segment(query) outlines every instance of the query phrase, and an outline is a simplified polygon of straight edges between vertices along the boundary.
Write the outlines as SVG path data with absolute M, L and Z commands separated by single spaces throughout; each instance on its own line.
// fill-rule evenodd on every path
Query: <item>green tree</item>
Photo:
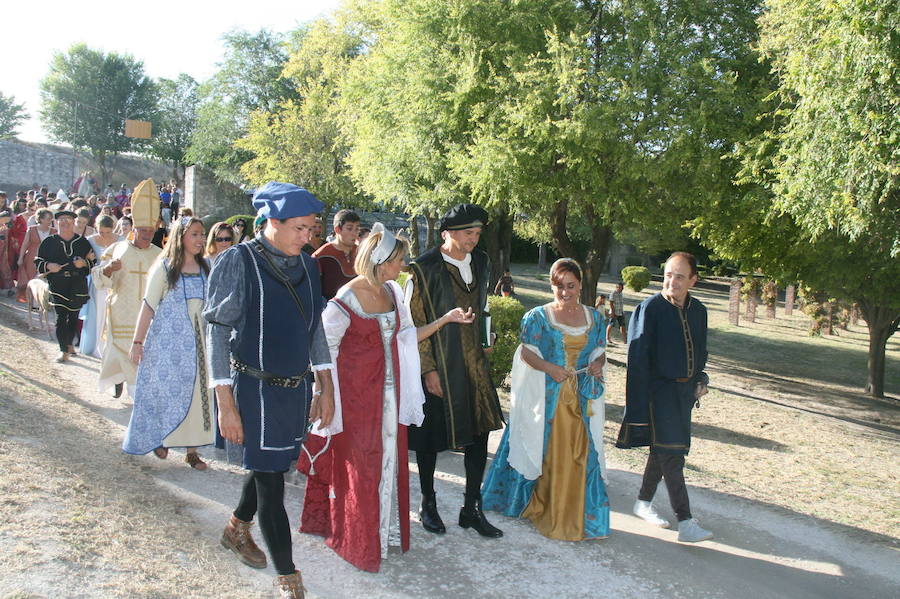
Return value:
M 728 181 L 718 156 L 730 149 L 730 134 L 748 118 L 742 86 L 760 68 L 749 45 L 755 38 L 754 0 L 592 1 L 534 0 L 500 3 L 487 0 L 396 0 L 379 3 L 383 11 L 374 37 L 378 42 L 364 60 L 354 62 L 342 94 L 353 144 L 349 162 L 359 184 L 380 200 L 394 199 L 413 212 L 471 199 L 502 214 L 520 214 L 549 225 L 529 228 L 543 233 L 559 254 L 576 258 L 584 265 L 583 301 L 593 303 L 597 277 L 605 261 L 612 235 L 638 229 L 678 230 L 698 198 L 717 180 Z
M 15 103 L 15 96 L 7 96 L 0 92 L 0 140 L 11 138 L 16 135 L 20 126 L 28 117 L 23 104 Z
M 331 19 L 315 21 L 302 35 L 295 35 L 296 47 L 286 64 L 283 73 L 284 78 L 295 83 L 295 97 L 281 102 L 272 110 L 258 109 L 251 114 L 247 135 L 236 142 L 236 147 L 251 153 L 254 157 L 241 166 L 241 173 L 254 185 L 273 180 L 291 181 L 307 187 L 329 206 L 339 204 L 360 207 L 368 201 L 357 190 L 349 175 L 345 160 L 349 148 L 340 130 L 336 108 L 339 95 L 337 84 L 350 62 L 360 55 L 364 42 L 344 12 Z
M 199 87 L 198 93 L 200 100 L 197 122 L 186 157 L 189 162 L 201 164 L 209 168 L 225 181 L 241 182 L 240 166 L 254 157 L 249 151 L 235 146 L 235 142 L 246 135 L 251 113 L 256 110 L 273 113 L 284 100 L 296 98 L 293 83 L 281 75 L 291 47 L 283 35 L 264 29 L 256 33 L 236 30 L 224 35 L 225 59 L 216 73 Z
M 735 260 L 746 268 L 760 268 L 783 283 L 800 282 L 829 296 L 858 302 L 869 328 L 869 354 L 866 392 L 878 398 L 884 395 L 885 345 L 900 323 L 900 245 L 900 203 L 897 180 L 900 125 L 900 95 L 898 89 L 900 10 L 894 2 L 879 0 L 863 3 L 831 3 L 818 0 L 770 0 L 761 19 L 762 33 L 759 46 L 777 79 L 764 131 L 747 140 L 734 156 L 744 162 L 735 189 L 711 201 L 701 217 L 694 220 L 694 233 L 723 257 Z
M 130 56 L 93 50 L 84 44 L 75 44 L 66 53 L 54 52 L 48 73 L 40 83 L 42 106 L 40 113 L 45 128 L 52 140 L 71 144 L 74 148 L 87 149 L 101 168 L 101 177 L 104 185 L 109 182 L 108 158 L 124 151 L 138 150 L 145 142 L 124 137 L 124 121 L 128 119 L 153 121 L 156 109 L 156 86 L 144 73 L 143 63 Z
M 190 76 L 182 73 L 174 80 L 164 78 L 157 81 L 159 95 L 158 110 L 153 128 L 153 136 L 147 151 L 161 160 L 173 162 L 175 179 L 183 180 L 185 167 L 187 163 L 186 153 L 197 122 L 197 111 L 199 103 L 197 82 Z

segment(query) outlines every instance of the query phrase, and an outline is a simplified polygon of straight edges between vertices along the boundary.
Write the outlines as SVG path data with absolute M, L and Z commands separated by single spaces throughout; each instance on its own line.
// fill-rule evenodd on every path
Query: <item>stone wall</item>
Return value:
M 45 185 L 54 192 L 61 188 L 67 191 L 82 171 L 92 171 L 95 177 L 100 178 L 100 168 L 88 155 L 81 153 L 74 155 L 71 148 L 49 144 L 40 144 L 13 140 L 0 141 L 0 188 L 11 196 L 17 191 L 31 188 L 32 184 Z M 138 182 L 149 177 L 158 182 L 167 181 L 173 177 L 172 167 L 167 164 L 130 155 L 121 155 L 109 159 L 112 170 L 110 183 L 116 188 L 124 182 L 130 189 Z
M 192 209 L 195 215 L 202 219 L 207 226 L 237 214 L 255 214 L 250 198 L 242 189 L 232 184 L 219 181 L 212 173 L 197 166 L 191 166 L 186 169 L 185 174 L 183 205 Z

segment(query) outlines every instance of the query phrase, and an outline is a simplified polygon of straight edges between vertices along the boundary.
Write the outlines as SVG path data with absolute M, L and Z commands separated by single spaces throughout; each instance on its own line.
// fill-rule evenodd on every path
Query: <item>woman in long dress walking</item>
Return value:
M 532 309 L 524 316 L 521 327 L 521 345 L 514 358 L 509 422 L 482 488 L 484 509 L 529 519 L 543 536 L 555 539 L 574 541 L 607 537 L 609 533 L 609 503 L 606 491 L 603 443 L 604 409 L 602 374 L 605 361 L 605 319 L 596 309 L 580 304 L 581 269 L 573 259 L 560 259 L 552 266 L 550 275 L 554 296 L 554 302 Z
M 215 434 L 215 419 L 209 391 L 205 357 L 205 325 L 201 313 L 206 293 L 206 285 L 209 267 L 204 258 L 205 234 L 202 222 L 194 217 L 185 217 L 176 221 L 163 252 L 150 271 L 143 304 L 137 321 L 130 358 L 138 367 L 133 410 L 122 448 L 127 453 L 143 455 L 152 451 L 161 459 L 166 459 L 170 447 L 186 447 L 185 461 L 193 468 L 204 471 L 207 466 L 197 453 L 197 447 L 213 444 Z
M 416 328 L 397 281 L 409 246 L 405 239 L 397 238 L 377 222 L 370 235 L 362 242 L 355 261 L 356 278 L 340 288 L 323 313 L 323 326 L 332 358 L 335 395 L 335 417 L 325 431 L 314 428 L 297 466 L 309 476 L 301 521 L 301 531 L 326 536 L 326 544 L 359 569 L 377 572 L 391 545 L 405 552 L 409 547 L 409 504 L 407 424 L 422 424 L 424 396 L 421 386 L 418 343 L 449 323 L 472 323 L 474 315 L 457 307 L 430 324 Z M 331 434 L 330 447 L 323 448 L 323 434 Z

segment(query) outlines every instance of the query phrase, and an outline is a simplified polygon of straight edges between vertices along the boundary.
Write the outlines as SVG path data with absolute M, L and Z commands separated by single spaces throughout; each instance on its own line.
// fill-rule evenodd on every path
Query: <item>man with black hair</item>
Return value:
M 487 306 L 490 266 L 487 254 L 475 247 L 489 218 L 484 210 L 471 204 L 458 204 L 441 219 L 442 245 L 426 251 L 410 264 L 413 286 L 410 306 L 415 326 L 424 326 L 457 306 L 478 316 L 471 324 L 449 324 L 418 344 L 426 398 L 424 408 L 425 418 L 421 427 L 409 426 L 409 448 L 416 451 L 422 499 L 421 515 L 423 527 L 430 532 L 441 534 L 447 531 L 437 511 L 434 481 L 437 453 L 449 449 L 463 449 L 466 474 L 464 505 L 459 514 L 459 525 L 464 528 L 472 528 L 485 537 L 499 538 L 504 533 L 488 522 L 482 510 L 480 489 L 486 464 L 488 434 L 503 427 L 503 420 L 495 387 L 491 379 L 482 340 L 485 334 L 483 315 Z
M 321 277 L 322 294 L 327 299 L 333 298 L 340 287 L 352 280 L 357 274 L 354 267 L 360 218 L 354 211 L 343 209 L 336 213 L 333 220 L 334 240 L 323 244 L 312 254 L 317 261 Z

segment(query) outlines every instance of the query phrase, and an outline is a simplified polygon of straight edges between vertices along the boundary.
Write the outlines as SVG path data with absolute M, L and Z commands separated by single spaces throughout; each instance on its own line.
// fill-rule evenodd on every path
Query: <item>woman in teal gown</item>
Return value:
M 529 518 L 542 535 L 555 539 L 574 541 L 607 537 L 609 533 L 609 504 L 604 479 L 603 425 L 604 415 L 602 372 L 605 361 L 605 317 L 595 309 L 580 304 L 581 270 L 573 260 L 563 259 L 554 264 L 551 272 L 555 301 L 528 311 L 521 324 L 521 346 L 517 351 L 513 371 L 512 405 L 509 422 L 482 489 L 483 507 L 509 516 Z

